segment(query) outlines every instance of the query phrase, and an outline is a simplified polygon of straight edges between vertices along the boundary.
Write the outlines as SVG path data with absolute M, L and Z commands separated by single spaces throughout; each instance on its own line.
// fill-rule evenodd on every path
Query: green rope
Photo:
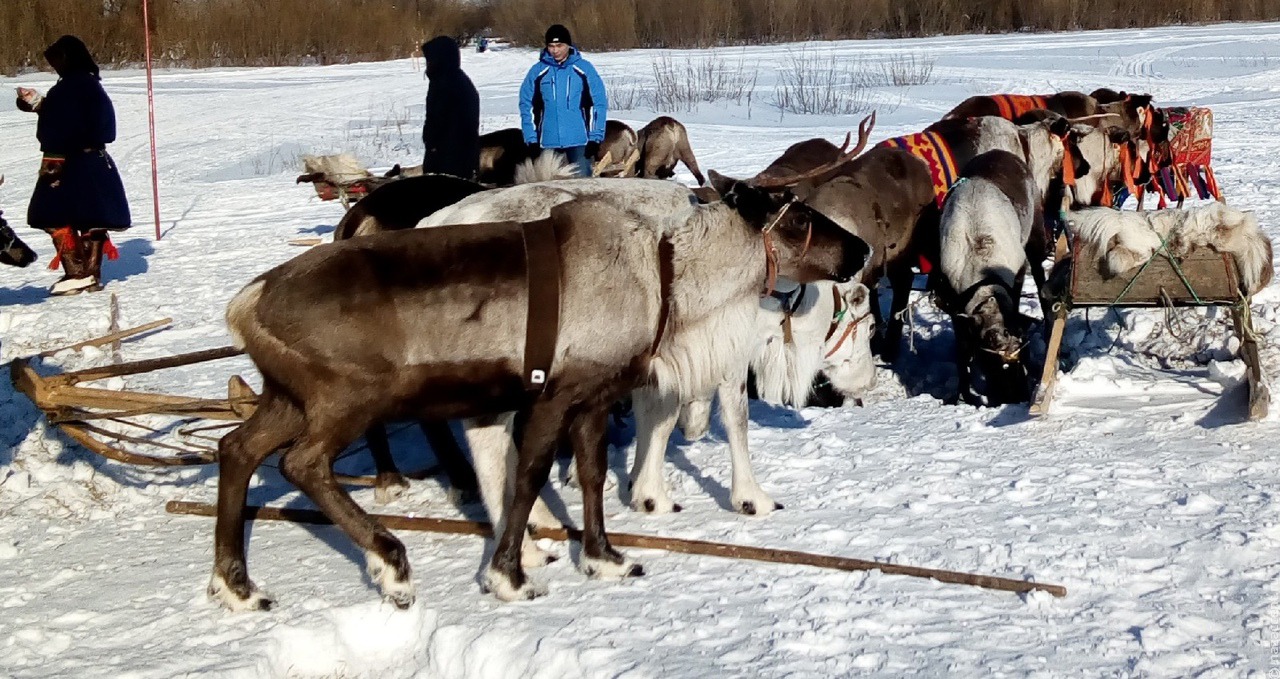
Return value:
M 1172 233 L 1164 236 L 1159 246 L 1140 268 L 1117 297 L 1107 306 L 1108 310 L 1115 308 L 1128 293 L 1141 275 L 1156 258 L 1156 256 L 1162 254 L 1171 265 L 1177 275 L 1197 304 L 1203 304 L 1203 300 L 1199 296 L 1176 260 L 1167 250 L 1167 242 Z

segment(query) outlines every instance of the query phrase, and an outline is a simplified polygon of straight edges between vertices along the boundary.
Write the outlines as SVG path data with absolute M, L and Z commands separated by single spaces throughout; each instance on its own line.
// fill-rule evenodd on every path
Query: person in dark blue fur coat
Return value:
M 33 90 L 19 87 L 17 107 L 38 114 L 37 133 L 43 155 L 39 177 L 28 209 L 27 224 L 51 235 L 59 255 L 52 266 L 64 266 L 64 276 L 50 290 L 55 295 L 100 290 L 102 257 L 116 258 L 108 233 L 130 228 L 131 215 L 119 173 L 105 146 L 116 139 L 116 120 L 112 103 L 101 85 L 98 67 L 82 40 L 65 34 L 44 51 L 45 58 L 60 78 L 43 98 Z
M 466 179 L 475 179 L 479 163 L 479 99 L 477 91 L 469 77 L 461 70 L 459 45 L 454 39 L 446 36 L 439 36 L 423 44 L 422 49 L 430 82 L 426 99 L 426 108 L 423 136 L 425 151 L 423 169 L 424 173 L 443 173 Z

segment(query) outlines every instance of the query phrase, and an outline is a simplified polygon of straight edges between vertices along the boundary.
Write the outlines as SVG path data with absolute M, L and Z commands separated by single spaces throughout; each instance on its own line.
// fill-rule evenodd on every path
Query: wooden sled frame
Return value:
M 168 415 L 225 424 L 195 427 L 192 431 L 228 428 L 252 415 L 257 403 L 257 396 L 243 379 L 234 374 L 229 380 L 227 399 L 211 399 L 168 394 L 86 387 L 82 383 L 219 360 L 242 355 L 243 351 L 229 346 L 161 358 L 130 362 L 46 376 L 36 371 L 32 364 L 33 358 L 50 356 L 60 351 L 104 344 L 154 329 L 170 321 L 164 320 L 25 358 L 15 358 L 10 365 L 11 380 L 16 390 L 26 396 L 44 415 L 48 422 L 88 450 L 105 458 L 132 465 L 160 467 L 196 466 L 217 463 L 217 452 L 212 446 L 185 447 L 110 430 L 100 425 L 104 420 L 155 433 L 152 428 L 129 419 L 146 415 Z M 376 477 L 335 475 L 340 484 L 375 487 Z M 402 474 L 407 478 L 422 480 L 438 472 L 436 466 Z M 128 450 L 122 444 L 158 448 L 170 454 L 152 455 Z
M 1075 240 L 1070 255 L 1063 257 L 1067 242 L 1065 234 L 1058 239 L 1058 259 L 1049 278 L 1047 299 L 1053 300 L 1045 318 L 1052 314 L 1052 323 L 1042 376 L 1034 394 L 1029 413 L 1033 416 L 1046 415 L 1051 405 L 1059 371 L 1059 358 L 1066 319 L 1074 308 L 1142 308 L 1200 306 L 1230 306 L 1234 331 L 1240 342 L 1239 354 L 1246 366 L 1248 385 L 1248 420 L 1255 421 L 1264 418 L 1269 410 L 1270 390 L 1261 372 L 1259 350 L 1250 312 L 1250 299 L 1241 292 L 1240 280 L 1233 257 L 1202 248 L 1176 262 L 1163 248 L 1134 273 L 1107 278 L 1099 271 L 1097 252 Z M 1090 262 L 1091 266 L 1077 266 L 1075 262 Z

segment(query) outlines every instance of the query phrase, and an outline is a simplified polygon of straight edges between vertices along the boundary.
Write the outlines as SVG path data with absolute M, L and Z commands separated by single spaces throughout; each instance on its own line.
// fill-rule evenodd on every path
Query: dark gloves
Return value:
M 535 158 L 540 155 L 541 149 L 540 144 L 536 142 L 531 143 L 526 143 L 526 154 L 528 158 Z
M 585 153 L 587 157 L 593 160 L 596 160 L 599 153 L 600 143 L 595 141 L 588 141 L 585 148 Z

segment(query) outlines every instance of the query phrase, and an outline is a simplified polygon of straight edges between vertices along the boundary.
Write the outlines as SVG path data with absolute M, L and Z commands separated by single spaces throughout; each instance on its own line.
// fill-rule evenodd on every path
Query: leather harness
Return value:
M 526 263 L 527 291 L 526 340 L 522 375 L 525 391 L 541 393 L 546 388 L 555 356 L 560 324 L 562 265 L 554 222 L 551 218 L 522 224 Z M 647 352 L 650 357 L 656 353 L 663 338 L 668 322 L 674 273 L 674 245 L 665 237 L 658 242 L 660 304 L 658 322 L 654 339 Z

